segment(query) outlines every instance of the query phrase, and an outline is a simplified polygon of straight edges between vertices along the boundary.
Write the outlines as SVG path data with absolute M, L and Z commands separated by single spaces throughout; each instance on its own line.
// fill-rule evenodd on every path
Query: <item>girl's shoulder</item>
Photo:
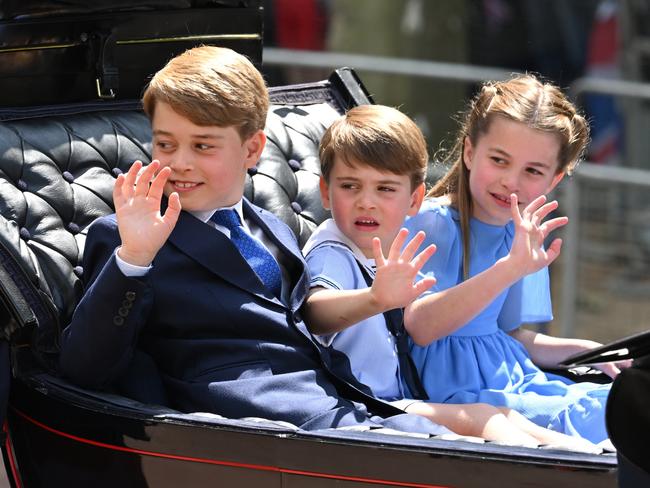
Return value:
M 435 198 L 429 198 L 424 201 L 417 215 L 410 217 L 407 221 L 407 227 L 411 230 L 420 230 L 429 231 L 438 230 L 448 232 L 456 233 L 459 225 L 459 215 L 457 210 L 450 205 L 448 198 L 444 197 L 437 197 Z
M 420 231 L 424 231 L 426 235 L 423 245 L 435 244 L 437 247 L 437 251 L 429 261 L 433 263 L 440 260 L 449 260 L 457 251 L 462 243 L 459 216 L 457 210 L 449 204 L 447 199 L 437 198 L 426 199 L 418 214 L 410 218 L 406 221 L 405 225 L 412 235 L 416 232 Z

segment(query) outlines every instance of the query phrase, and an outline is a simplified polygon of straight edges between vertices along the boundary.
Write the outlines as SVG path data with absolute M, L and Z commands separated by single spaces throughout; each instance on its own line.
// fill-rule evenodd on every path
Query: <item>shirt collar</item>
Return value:
M 218 210 L 229 210 L 227 209 L 235 210 L 239 216 L 240 222 L 244 223 L 243 210 L 243 204 L 241 198 L 237 203 L 232 206 L 216 208 L 212 210 L 202 211 L 194 211 L 188 212 L 192 215 L 198 219 L 206 223 L 208 222 L 214 213 Z
M 371 258 L 367 258 L 357 245 L 340 230 L 334 220 L 330 218 L 321 223 L 308 240 L 303 249 L 305 255 L 312 249 L 322 242 L 331 241 L 340 242 L 349 248 L 353 253 L 356 259 L 362 264 L 371 269 L 375 269 L 375 260 Z

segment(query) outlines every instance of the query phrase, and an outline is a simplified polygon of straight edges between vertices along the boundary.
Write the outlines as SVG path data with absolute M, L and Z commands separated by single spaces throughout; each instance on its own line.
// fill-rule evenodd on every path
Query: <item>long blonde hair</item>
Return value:
M 469 187 L 469 171 L 463 161 L 464 144 L 467 137 L 474 148 L 480 137 L 487 132 L 495 116 L 505 117 L 510 120 L 526 124 L 529 128 L 556 134 L 560 143 L 558 173 L 572 173 L 582 157 L 589 140 L 589 127 L 586 120 L 559 88 L 530 74 L 515 76 L 507 80 L 486 82 L 471 101 L 462 121 L 454 144 L 443 161 L 451 167 L 427 194 L 427 197 L 449 196 L 452 205 L 459 211 L 463 246 L 463 275 L 466 280 L 469 275 L 469 255 L 470 241 L 469 224 L 473 208 L 473 203 Z

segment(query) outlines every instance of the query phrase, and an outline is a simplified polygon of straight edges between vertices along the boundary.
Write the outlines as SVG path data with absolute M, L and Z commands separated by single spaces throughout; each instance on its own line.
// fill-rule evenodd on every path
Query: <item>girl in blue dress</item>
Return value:
M 518 411 L 538 425 L 598 443 L 607 439 L 603 414 L 610 385 L 573 382 L 563 377 L 543 372 L 540 368 L 553 367 L 570 355 L 600 345 L 594 341 L 556 338 L 521 328 L 521 324 L 549 321 L 552 315 L 547 265 L 560 253 L 561 239 L 555 239 L 545 251 L 542 244 L 548 233 L 568 222 L 564 217 L 550 219 L 539 226 L 539 232 L 529 232 L 529 225 L 540 222 L 558 206 L 555 201 L 540 206 L 541 201 L 580 160 L 589 138 L 587 123 L 559 89 L 530 75 L 520 75 L 509 80 L 485 84 L 471 103 L 449 159 L 453 164 L 447 174 L 430 190 L 419 214 L 406 222 L 411 232 L 426 231 L 426 244 L 435 243 L 438 250 L 422 269 L 434 274 L 437 280 L 435 292 L 411 305 L 405 324 L 414 343 L 411 352 L 431 401 L 451 403 L 485 402 L 497 406 L 506 406 Z M 599 368 L 613 378 L 619 371 L 616 364 L 603 364 Z M 519 257 L 538 246 L 536 260 L 525 263 Z

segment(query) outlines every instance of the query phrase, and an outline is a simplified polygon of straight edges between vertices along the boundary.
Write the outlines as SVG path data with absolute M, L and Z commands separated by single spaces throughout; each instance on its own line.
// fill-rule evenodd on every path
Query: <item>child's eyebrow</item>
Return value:
M 552 165 L 548 163 L 540 161 L 536 161 L 532 160 L 534 161 L 528 161 L 527 164 L 547 169 L 551 167 Z M 505 150 L 501 148 L 497 147 L 494 147 L 489 149 L 498 154 L 507 158 L 511 158 L 511 155 Z
M 205 134 L 193 134 L 192 137 L 198 139 L 223 139 L 224 137 L 223 135 Z M 167 136 L 172 137 L 175 135 L 168 131 L 158 129 L 153 131 L 153 136 Z
M 193 138 L 202 139 L 213 139 L 215 140 L 224 139 L 225 136 L 221 135 L 207 134 L 196 134 L 192 135 Z
M 551 168 L 551 165 L 547 163 L 535 161 L 530 161 L 529 164 L 536 167 L 540 167 L 544 169 L 548 169 Z
M 379 180 L 371 182 L 373 183 L 385 185 L 389 184 L 392 185 L 401 185 L 404 183 L 400 180 L 384 179 Z M 366 182 L 368 181 L 361 178 L 350 176 L 339 176 L 335 178 L 338 181 L 352 181 L 357 182 L 362 181 Z
M 507 151 L 498 147 L 491 147 L 490 150 L 503 156 L 510 158 L 512 156 Z

